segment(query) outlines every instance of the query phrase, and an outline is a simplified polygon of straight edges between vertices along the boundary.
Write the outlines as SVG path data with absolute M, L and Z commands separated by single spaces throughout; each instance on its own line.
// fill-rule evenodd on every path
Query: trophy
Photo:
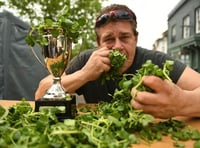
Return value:
M 61 32 L 57 37 L 53 37 L 51 33 L 48 34 L 43 36 L 47 39 L 49 45 L 43 46 L 43 51 L 42 51 L 45 63 L 48 70 L 54 77 L 53 80 L 53 85 L 48 89 L 46 93 L 43 97 L 42 99 L 49 100 L 61 100 L 66 99 L 71 96 L 65 93 L 64 89 L 62 88 L 61 81 L 61 77 L 70 59 L 71 49 L 70 45 L 72 44 L 70 42 L 68 46 L 68 41 Z
M 41 46 L 41 50 L 44 60 L 44 62 L 41 61 L 35 53 L 34 54 L 37 59 L 41 64 L 45 62 L 45 65 L 43 64 L 47 69 L 53 76 L 53 82 L 52 86 L 48 89 L 43 97 L 35 101 L 35 111 L 39 111 L 41 106 L 55 107 L 60 106 L 64 106 L 65 108 L 65 112 L 59 113 L 56 114 L 59 120 L 62 120 L 66 118 L 73 118 L 75 114 L 75 109 L 76 103 L 75 96 L 70 94 L 66 93 L 61 84 L 61 77 L 63 74 L 70 60 L 70 57 L 72 49 L 72 40 L 65 35 L 62 29 L 56 29 L 60 31 L 55 35 L 54 36 L 53 31 L 50 27 L 50 29 L 46 29 L 45 32 L 43 32 L 41 40 L 44 40 L 45 42 L 46 43 Z M 32 51 L 34 51 L 32 46 Z

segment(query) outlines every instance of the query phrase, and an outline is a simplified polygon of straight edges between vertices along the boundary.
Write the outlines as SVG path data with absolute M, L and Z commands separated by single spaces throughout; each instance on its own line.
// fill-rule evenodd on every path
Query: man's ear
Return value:
M 99 38 L 96 38 L 96 42 L 98 46 L 100 46 L 100 42 Z
M 136 30 L 135 37 L 136 42 L 138 42 L 138 36 L 139 34 Z

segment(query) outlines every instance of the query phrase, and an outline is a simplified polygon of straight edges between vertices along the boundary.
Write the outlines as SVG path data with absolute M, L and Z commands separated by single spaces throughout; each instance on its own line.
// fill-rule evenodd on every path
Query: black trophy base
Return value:
M 40 107 L 45 107 L 43 106 L 50 107 L 56 107 L 61 106 L 65 107 L 65 112 L 59 113 L 56 114 L 57 117 L 59 121 L 63 121 L 65 119 L 71 119 L 75 117 L 76 113 L 76 98 L 75 96 L 71 96 L 72 99 L 70 100 L 64 100 L 66 99 L 60 100 L 50 100 L 44 99 L 42 98 L 35 101 L 35 111 L 38 112 L 40 111 Z

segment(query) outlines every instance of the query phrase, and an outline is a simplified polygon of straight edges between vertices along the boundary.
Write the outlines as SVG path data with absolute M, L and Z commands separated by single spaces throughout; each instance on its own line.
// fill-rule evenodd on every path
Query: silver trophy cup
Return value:
M 48 89 L 46 93 L 43 97 L 43 99 L 54 100 L 66 99 L 69 95 L 65 92 L 61 84 L 61 77 L 66 68 L 69 61 L 70 60 L 71 48 L 72 47 L 68 46 L 68 40 L 62 34 L 58 35 L 60 36 L 54 37 L 50 34 L 44 36 L 47 39 L 48 43 L 48 45 L 44 46 L 43 49 L 42 53 L 44 57 L 44 62 L 45 60 L 46 67 L 50 73 L 54 76 L 53 81 L 53 85 Z

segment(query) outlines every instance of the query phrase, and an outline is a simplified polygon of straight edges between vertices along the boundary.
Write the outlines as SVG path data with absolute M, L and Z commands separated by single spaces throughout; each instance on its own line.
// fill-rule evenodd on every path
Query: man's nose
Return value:
M 114 44 L 113 49 L 121 49 L 122 48 L 122 44 L 120 40 L 118 39 L 116 39 Z

